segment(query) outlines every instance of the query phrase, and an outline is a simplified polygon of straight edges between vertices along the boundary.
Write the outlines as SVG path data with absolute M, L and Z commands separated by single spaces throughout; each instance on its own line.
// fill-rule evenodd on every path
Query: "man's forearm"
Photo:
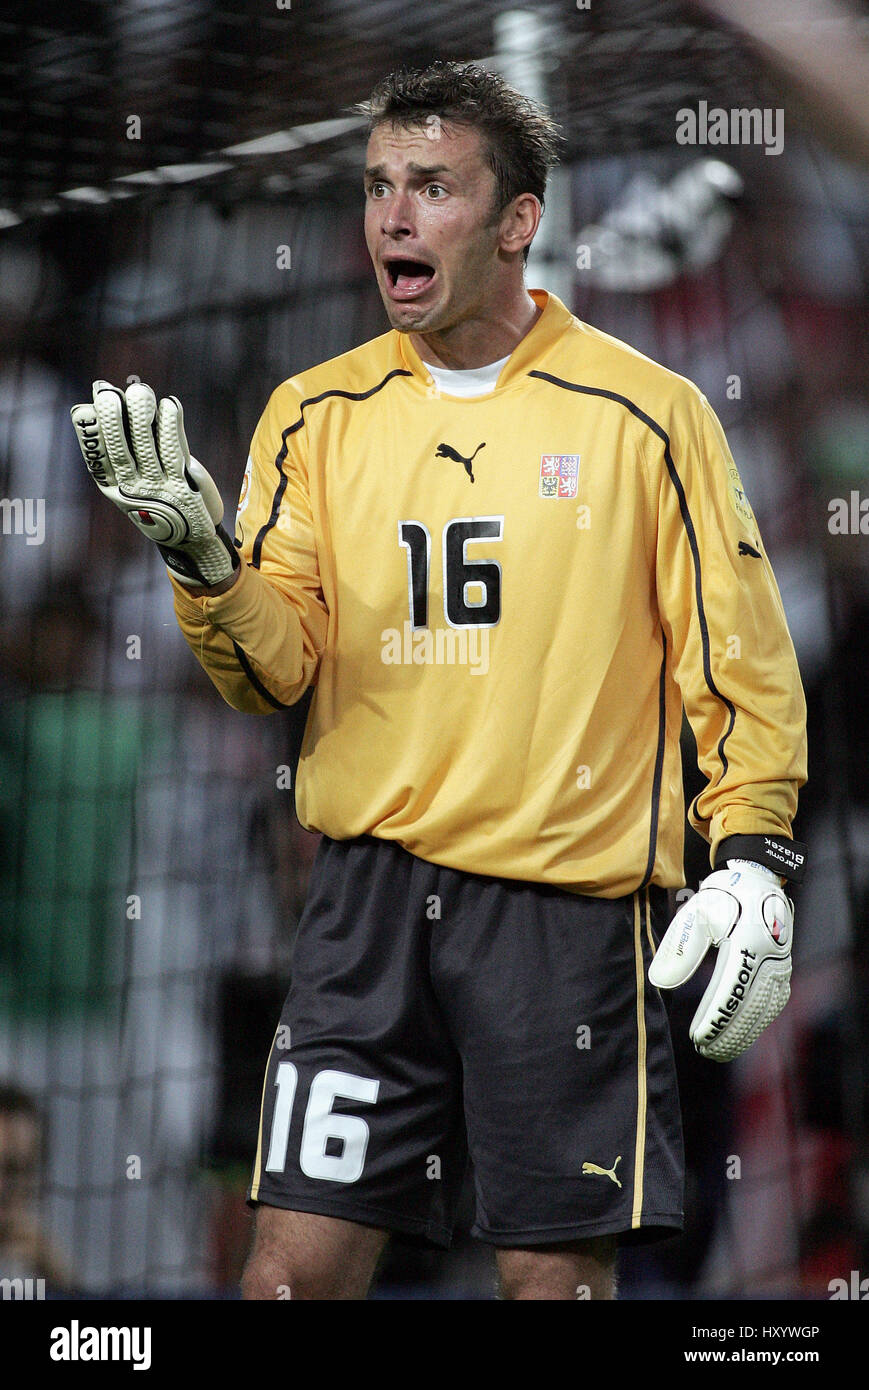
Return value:
M 168 571 L 175 595 L 175 612 L 186 641 L 223 697 L 235 708 L 262 714 L 297 702 L 314 677 L 327 634 L 328 616 L 320 591 L 299 581 L 287 593 L 243 560 L 235 574 L 217 584 L 196 592 Z

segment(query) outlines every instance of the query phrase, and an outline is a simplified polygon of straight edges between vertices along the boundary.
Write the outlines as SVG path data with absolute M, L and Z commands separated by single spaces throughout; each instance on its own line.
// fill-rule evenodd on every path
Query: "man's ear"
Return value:
M 510 254 L 521 252 L 532 240 L 537 231 L 542 214 L 542 208 L 539 200 L 534 194 L 524 193 L 514 198 L 503 210 L 500 216 L 499 239 L 501 249 Z

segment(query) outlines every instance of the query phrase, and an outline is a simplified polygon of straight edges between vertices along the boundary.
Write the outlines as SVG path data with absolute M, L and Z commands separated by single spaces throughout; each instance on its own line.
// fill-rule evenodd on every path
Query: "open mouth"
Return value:
M 396 257 L 384 262 L 388 287 L 393 298 L 411 298 L 424 291 L 434 278 L 435 270 L 430 264 L 410 258 L 400 258 Z

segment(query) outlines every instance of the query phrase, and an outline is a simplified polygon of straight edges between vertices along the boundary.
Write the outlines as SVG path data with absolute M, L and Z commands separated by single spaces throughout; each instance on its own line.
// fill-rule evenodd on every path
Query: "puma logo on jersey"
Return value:
M 445 443 L 441 443 L 437 445 L 435 456 L 439 458 L 448 458 L 456 462 L 461 462 L 464 466 L 472 483 L 475 481 L 472 469 L 473 460 L 478 452 L 485 446 L 485 442 L 479 444 L 469 459 L 462 455 L 451 446 Z
M 757 558 L 761 558 L 759 551 L 746 542 L 740 541 L 738 545 L 738 554 L 745 556 L 750 555 Z
M 609 1177 L 620 1189 L 622 1185 L 615 1173 L 615 1169 L 621 1160 L 621 1154 L 615 1158 L 612 1169 L 607 1169 L 591 1162 L 583 1162 L 581 1171 L 583 1175 L 597 1175 Z

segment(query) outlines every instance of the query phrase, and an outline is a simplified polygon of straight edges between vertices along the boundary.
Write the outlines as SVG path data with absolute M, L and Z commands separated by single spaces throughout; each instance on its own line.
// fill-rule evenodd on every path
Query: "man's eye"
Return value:
M 443 186 L 436 184 L 431 184 L 427 186 L 427 192 L 429 196 L 437 199 L 438 196 L 446 192 Z
M 385 185 L 382 183 L 372 183 L 369 188 L 369 192 L 372 197 L 379 197 L 385 189 Z

